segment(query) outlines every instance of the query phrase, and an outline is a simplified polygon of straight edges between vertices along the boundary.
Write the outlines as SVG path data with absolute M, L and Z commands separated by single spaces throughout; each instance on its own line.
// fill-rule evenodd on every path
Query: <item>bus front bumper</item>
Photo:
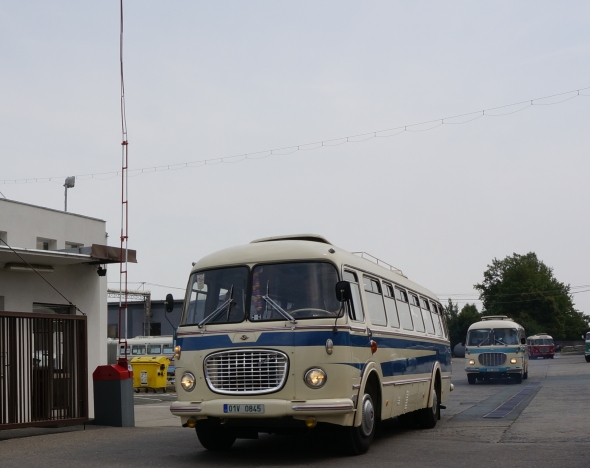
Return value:
M 355 408 L 352 399 L 331 399 L 296 401 L 290 401 L 274 399 L 243 399 L 235 398 L 220 399 L 198 402 L 173 402 L 169 409 L 172 414 L 180 417 L 183 424 L 190 418 L 199 420 L 210 417 L 224 419 L 242 418 L 246 419 L 257 418 L 264 419 L 290 417 L 303 420 L 310 416 L 314 417 L 320 422 L 332 422 L 338 424 L 347 425 L 351 424 L 354 417 Z M 227 405 L 235 406 L 240 405 L 251 407 L 259 405 L 263 405 L 263 412 L 257 413 L 227 413 Z
M 467 373 L 483 375 L 495 376 L 511 374 L 520 374 L 524 371 L 522 367 L 466 367 L 465 370 Z

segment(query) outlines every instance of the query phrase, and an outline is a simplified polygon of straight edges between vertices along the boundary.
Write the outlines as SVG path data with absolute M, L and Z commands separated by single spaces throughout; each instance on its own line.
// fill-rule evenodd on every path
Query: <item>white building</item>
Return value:
M 106 263 L 119 263 L 120 249 L 107 246 L 106 222 L 99 219 L 8 200 L 0 198 L 0 311 L 60 314 L 83 314 L 87 317 L 88 371 L 88 402 L 89 418 L 93 417 L 92 373 L 96 367 L 107 363 L 107 276 L 99 276 L 98 269 L 104 268 Z M 135 262 L 135 252 L 129 250 L 129 261 Z

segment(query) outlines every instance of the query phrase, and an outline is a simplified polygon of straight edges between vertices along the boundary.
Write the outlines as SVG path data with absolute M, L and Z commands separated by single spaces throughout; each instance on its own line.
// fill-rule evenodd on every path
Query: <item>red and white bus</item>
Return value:
M 545 333 L 539 333 L 539 334 L 527 337 L 527 341 L 528 349 L 530 359 L 535 359 L 539 358 L 548 359 L 553 359 L 555 354 L 555 348 L 553 338 L 549 335 Z

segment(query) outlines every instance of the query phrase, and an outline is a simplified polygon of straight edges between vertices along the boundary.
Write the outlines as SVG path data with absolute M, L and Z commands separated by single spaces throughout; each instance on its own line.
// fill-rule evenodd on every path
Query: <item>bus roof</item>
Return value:
M 532 336 L 527 337 L 527 339 L 535 339 L 540 338 L 549 339 L 553 339 L 552 336 L 548 335 L 549 334 L 542 332 L 544 333 L 539 333 L 535 335 L 530 335 Z
M 324 237 L 313 234 L 299 234 L 258 239 L 248 244 L 227 248 L 213 253 L 202 258 L 194 264 L 191 272 L 213 268 L 242 265 L 252 266 L 256 264 L 307 260 L 314 261 L 327 261 L 337 265 L 338 269 L 344 265 L 378 276 L 436 300 L 439 300 L 434 293 L 408 279 L 396 271 L 384 267 L 331 244 Z
M 470 326 L 468 330 L 477 329 L 500 328 L 508 328 L 523 329 L 523 327 L 519 324 L 510 319 L 509 321 L 504 319 L 500 320 L 487 320 L 483 320 L 475 323 Z

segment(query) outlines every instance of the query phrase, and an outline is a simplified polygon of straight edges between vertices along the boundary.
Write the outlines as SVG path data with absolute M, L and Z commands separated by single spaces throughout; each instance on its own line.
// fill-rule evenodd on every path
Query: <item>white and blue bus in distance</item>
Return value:
M 334 246 L 321 236 L 306 234 L 259 239 L 246 245 L 225 249 L 205 257 L 193 265 L 189 280 L 180 324 L 177 331 L 175 352 L 177 401 L 169 408 L 185 427 L 194 428 L 202 445 L 209 450 L 227 449 L 239 438 L 257 438 L 259 433 L 293 433 L 311 431 L 319 425 L 338 431 L 346 451 L 357 454 L 367 452 L 380 421 L 404 415 L 424 428 L 434 428 L 452 389 L 450 344 L 440 301 L 431 291 L 411 281 L 395 268 L 366 254 L 356 255 Z M 167 298 L 167 312 L 174 307 L 170 294 Z
M 510 378 L 519 384 L 528 377 L 529 358 L 525 331 L 523 327 L 506 316 L 485 316 L 482 320 L 471 325 L 468 330 L 465 348 L 465 369 L 469 384 L 474 384 L 478 381 L 487 381 L 493 378 Z

